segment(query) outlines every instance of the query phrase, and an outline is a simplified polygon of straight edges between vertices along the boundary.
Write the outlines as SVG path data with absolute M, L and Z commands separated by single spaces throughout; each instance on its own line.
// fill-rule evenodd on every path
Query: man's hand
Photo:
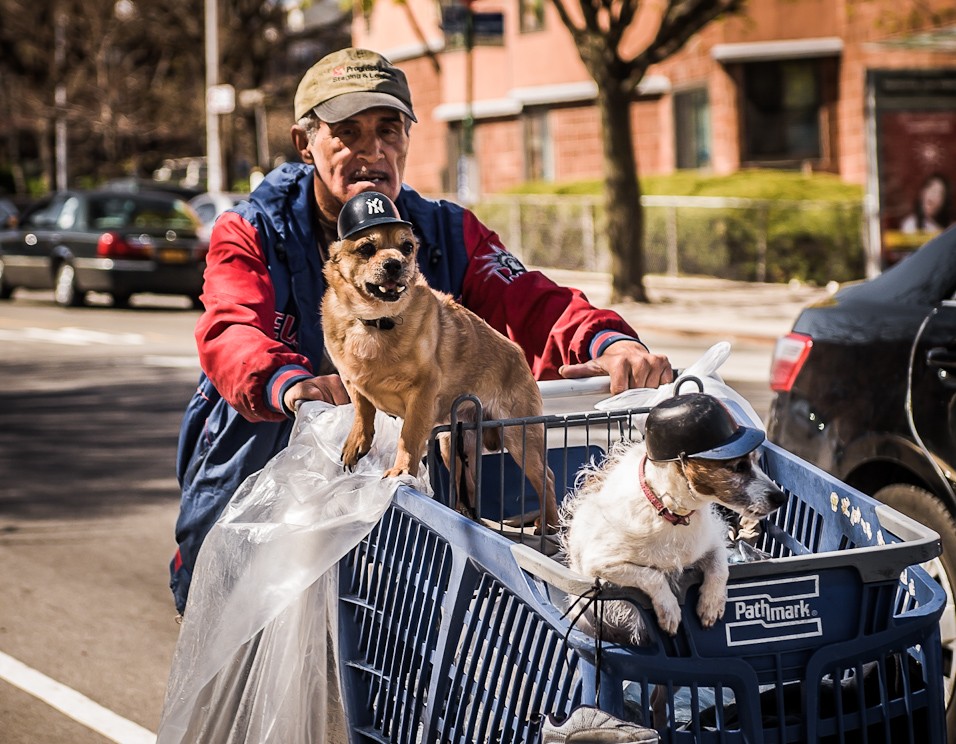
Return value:
M 291 411 L 295 411 L 297 403 L 301 401 L 322 401 L 336 405 L 342 405 L 350 402 L 350 398 L 338 374 L 324 375 L 302 380 L 291 386 L 285 393 L 283 401 L 286 407 Z
M 673 381 L 673 371 L 668 358 L 664 355 L 652 353 L 638 342 L 622 340 L 612 344 L 597 358 L 581 364 L 563 365 L 558 371 L 562 377 L 571 379 L 605 375 L 610 375 L 610 393 L 614 395 L 631 388 L 655 388 Z

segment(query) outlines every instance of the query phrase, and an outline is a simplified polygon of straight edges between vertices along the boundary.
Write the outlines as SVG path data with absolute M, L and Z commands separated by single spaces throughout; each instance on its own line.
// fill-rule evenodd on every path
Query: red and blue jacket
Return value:
M 183 494 L 176 529 L 178 550 L 171 564 L 171 585 L 178 611 L 184 610 L 192 571 L 203 539 L 240 484 L 288 444 L 293 419 L 282 403 L 284 391 L 301 379 L 333 371 L 325 355 L 320 313 L 323 287 L 321 240 L 313 191 L 313 165 L 286 164 L 272 171 L 246 202 L 223 214 L 214 225 L 201 298 L 206 309 L 197 323 L 196 338 L 202 372 L 196 392 L 188 404 L 181 427 L 177 457 L 177 473 Z M 536 379 L 555 379 L 560 365 L 588 361 L 616 340 L 638 336 L 616 313 L 594 308 L 580 291 L 559 286 L 537 271 L 528 271 L 470 211 L 450 202 L 426 199 L 405 185 L 395 203 L 404 219 L 412 223 L 420 241 L 419 266 L 430 285 L 453 296 L 523 348 Z

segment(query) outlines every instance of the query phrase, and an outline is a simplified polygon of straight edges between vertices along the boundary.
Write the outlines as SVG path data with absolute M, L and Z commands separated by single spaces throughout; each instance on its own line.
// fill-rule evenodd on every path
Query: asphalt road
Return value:
M 128 310 L 114 310 L 105 304 L 67 311 L 53 305 L 49 293 L 19 293 L 9 302 L 0 303 L 0 566 L 0 739 L 6 744 L 148 742 L 157 728 L 178 627 L 167 581 L 179 497 L 174 472 L 175 444 L 183 408 L 194 388 L 198 372 L 191 332 L 197 316 L 184 298 L 148 298 Z M 758 340 L 740 347 L 741 358 L 753 358 L 739 379 L 725 376 L 763 415 L 770 399 L 763 372 L 769 361 L 770 345 Z M 643 334 L 646 340 L 682 366 L 694 360 L 717 339 L 701 333 L 689 338 L 666 330 Z

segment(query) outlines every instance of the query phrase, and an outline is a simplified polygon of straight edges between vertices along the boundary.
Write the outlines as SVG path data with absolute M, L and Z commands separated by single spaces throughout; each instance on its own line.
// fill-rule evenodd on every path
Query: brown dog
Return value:
M 339 221 L 339 234 L 345 238 L 333 243 L 323 271 L 327 285 L 321 308 L 326 348 L 357 410 L 353 426 L 344 446 L 341 459 L 349 469 L 372 447 L 375 409 L 403 418 L 395 464 L 384 476 L 388 477 L 406 473 L 417 476 L 431 428 L 448 422 L 453 401 L 466 392 L 478 396 L 486 417 L 498 419 L 541 415 L 543 400 L 520 347 L 449 296 L 429 288 L 417 265 L 418 242 L 409 224 L 402 221 L 388 198 L 371 191 L 351 199 Z M 499 430 L 515 462 L 522 464 L 545 509 L 537 525 L 558 523 L 553 474 L 544 464 L 544 425 L 535 425 L 525 428 L 510 426 L 485 430 L 484 446 L 496 449 Z M 362 208 L 369 199 L 383 199 L 370 209 L 379 216 L 364 220 Z M 472 493 L 467 495 L 473 509 L 473 462 L 468 465 Z M 441 451 L 447 465 L 450 453 L 447 437 Z M 390 214 L 382 216 L 383 203 Z

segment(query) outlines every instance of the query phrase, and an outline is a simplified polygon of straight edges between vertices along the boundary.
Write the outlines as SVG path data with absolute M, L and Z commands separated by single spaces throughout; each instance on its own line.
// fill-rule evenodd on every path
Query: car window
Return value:
M 90 201 L 89 220 L 94 229 L 120 229 L 131 228 L 152 229 L 156 228 L 167 229 L 194 230 L 196 225 L 193 215 L 182 200 L 145 199 L 131 195 L 119 193 L 99 196 Z
M 75 196 L 70 196 L 63 204 L 63 206 L 56 218 L 56 228 L 63 230 L 70 230 L 75 226 L 80 204 L 80 200 Z
M 26 229 L 49 229 L 55 226 L 57 217 L 63 202 L 61 197 L 54 198 L 52 197 L 38 203 L 24 218 L 22 222 L 22 227 Z

